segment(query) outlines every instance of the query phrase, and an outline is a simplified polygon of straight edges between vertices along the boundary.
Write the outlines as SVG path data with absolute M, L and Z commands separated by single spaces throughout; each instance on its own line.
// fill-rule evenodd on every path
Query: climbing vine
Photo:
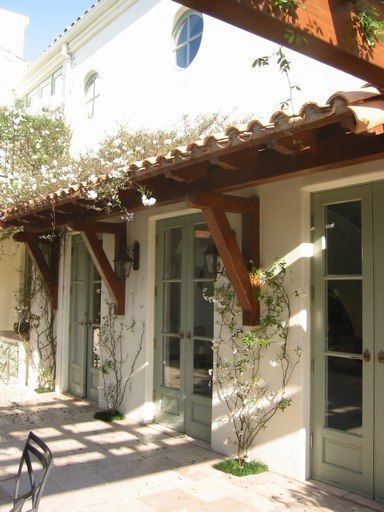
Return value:
M 292 117 L 295 115 L 294 96 L 294 91 L 300 91 L 300 86 L 292 84 L 290 75 L 291 67 L 291 61 L 287 57 L 284 51 L 282 46 L 279 46 L 276 52 L 272 54 L 264 56 L 258 58 L 253 62 L 252 67 L 262 67 L 269 66 L 271 62 L 275 60 L 279 70 L 285 78 L 287 85 L 289 93 L 288 98 L 280 102 L 280 108 L 283 110 L 290 108 Z
M 233 428 L 238 462 L 244 465 L 259 434 L 264 430 L 275 415 L 286 410 L 292 402 L 287 389 L 302 353 L 300 346 L 294 347 L 290 336 L 290 296 L 285 286 L 286 271 L 286 263 L 277 261 L 269 269 L 252 269 L 251 278 L 255 286 L 255 292 L 263 307 L 259 325 L 249 330 L 239 326 L 240 310 L 232 286 L 228 283 L 215 287 L 214 295 L 206 299 L 212 302 L 219 317 L 219 336 L 214 342 L 215 360 L 213 376 L 221 399 L 226 405 Z M 269 383 L 267 378 L 271 369 L 273 374 Z
M 193 117 L 185 116 L 171 129 L 147 130 L 143 128 L 133 130 L 126 126 L 121 126 L 99 143 L 98 147 L 77 157 L 70 154 L 71 132 L 59 111 L 31 114 L 19 104 L 14 107 L 0 107 L 0 219 L 6 217 L 7 209 L 60 190 L 75 186 L 78 196 L 88 200 L 91 208 L 108 211 L 113 208 L 124 209 L 121 203 L 119 191 L 127 188 L 136 189 L 141 196 L 144 205 L 150 205 L 156 202 L 149 191 L 135 183 L 129 164 L 159 154 L 167 154 L 171 149 L 197 139 L 215 131 L 222 131 L 229 120 L 229 116 L 216 114 Z M 55 222 L 55 213 L 52 209 L 52 226 Z
M 113 312 L 115 307 L 113 303 L 106 301 L 107 312 L 102 319 L 100 330 L 99 344 L 100 348 L 100 370 L 103 383 L 102 387 L 106 406 L 106 414 L 96 413 L 95 417 L 109 420 L 123 417 L 119 410 L 123 402 L 128 386 L 131 382 L 135 371 L 138 359 L 143 347 L 145 330 L 144 324 L 142 325 L 138 347 L 133 356 L 128 372 L 125 371 L 125 366 L 128 361 L 128 351 L 127 347 L 130 345 L 126 339 L 127 335 L 135 333 L 137 326 L 134 320 L 129 326 L 122 322 L 119 317 Z
M 373 49 L 379 41 L 384 41 L 384 20 L 381 20 L 377 12 L 373 7 L 369 9 L 363 9 L 359 10 L 357 14 L 353 17 L 352 21 L 357 28 L 361 34 L 365 42 L 369 48 Z
M 56 373 L 56 349 L 57 341 L 55 331 L 55 321 L 56 313 L 51 304 L 51 299 L 41 278 L 34 267 L 35 266 L 28 264 L 24 273 L 23 286 L 15 292 L 17 321 L 15 324 L 15 330 L 22 338 L 26 347 L 30 362 L 37 365 L 38 383 L 39 390 L 53 390 L 55 385 Z M 36 364 L 33 354 L 35 348 L 37 352 L 38 359 Z

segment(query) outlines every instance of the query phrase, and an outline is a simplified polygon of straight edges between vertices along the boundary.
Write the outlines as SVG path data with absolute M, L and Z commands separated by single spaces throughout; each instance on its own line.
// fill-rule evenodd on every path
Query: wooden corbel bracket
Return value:
M 219 194 L 201 192 L 187 196 L 186 201 L 188 206 L 201 209 L 205 221 L 211 233 L 222 260 L 228 277 L 235 291 L 238 300 L 243 312 L 243 324 L 248 325 L 255 325 L 259 322 L 260 310 L 259 303 L 255 297 L 253 288 L 250 281 L 248 264 L 251 260 L 254 265 L 259 266 L 259 201 L 256 197 L 248 198 Z M 237 213 L 242 215 L 242 251 L 240 249 L 225 212 Z
M 41 242 L 37 234 L 19 232 L 14 235 L 14 240 L 25 244 L 27 250 L 49 293 L 51 300 L 52 307 L 55 311 L 58 306 L 58 279 L 59 257 L 59 240 L 54 240 L 51 261 L 49 264 L 44 256 L 40 246 Z
M 97 235 L 99 233 L 111 233 L 115 235 L 115 244 L 117 251 L 121 246 L 126 247 L 126 228 L 125 224 L 103 223 L 94 223 L 74 224 L 73 227 L 76 231 L 80 231 L 83 240 L 94 264 L 101 277 L 101 278 L 107 289 L 112 302 L 117 305 L 117 315 L 125 315 L 125 292 L 126 286 L 125 279 L 119 279 L 116 274 L 109 261 L 102 246 L 102 242 Z

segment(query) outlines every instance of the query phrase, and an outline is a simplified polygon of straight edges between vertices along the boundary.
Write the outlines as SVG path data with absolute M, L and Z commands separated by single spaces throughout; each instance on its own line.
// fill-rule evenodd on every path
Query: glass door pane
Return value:
M 162 359 L 162 386 L 169 388 L 180 389 L 180 367 L 181 349 L 180 345 L 181 321 L 181 301 L 182 279 L 182 265 L 183 235 L 181 227 L 168 228 L 164 230 L 164 249 L 163 247 L 164 260 L 162 286 L 163 290 L 162 349 L 163 358 Z
M 157 224 L 157 259 L 156 340 L 155 360 L 156 368 L 155 383 L 156 403 L 156 421 L 184 432 L 184 410 L 185 390 L 184 359 L 185 355 L 184 340 L 185 325 L 183 320 L 185 299 L 184 274 L 185 268 L 185 236 L 182 219 L 168 219 Z
M 212 384 L 211 379 L 213 364 L 212 341 L 194 339 L 193 370 L 193 393 L 199 395 L 211 398 L 212 394 Z
M 326 263 L 325 284 L 325 293 L 327 328 L 325 344 L 327 396 L 324 423 L 326 427 L 361 434 L 363 418 L 362 413 L 362 360 L 348 358 L 353 354 L 362 357 L 363 335 L 362 320 L 362 245 L 361 222 L 361 201 L 354 201 L 325 205 L 324 211 Z
M 313 201 L 314 224 L 313 228 L 314 244 L 314 295 L 312 323 L 313 340 L 313 477 L 370 495 L 373 485 L 373 364 L 370 356 L 373 352 L 373 281 L 372 190 L 368 185 L 315 194 Z
M 89 274 L 88 307 L 89 312 L 87 325 L 88 337 L 87 377 L 87 396 L 94 400 L 98 400 L 99 390 L 99 372 L 101 353 L 100 338 L 101 316 L 101 304 L 102 284 L 101 277 L 98 272 L 91 259 L 89 257 L 89 263 L 88 270 Z

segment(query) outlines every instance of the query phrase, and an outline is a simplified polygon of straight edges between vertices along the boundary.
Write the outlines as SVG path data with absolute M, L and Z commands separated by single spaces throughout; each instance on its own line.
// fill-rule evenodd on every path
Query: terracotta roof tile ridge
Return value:
M 156 156 L 149 156 L 141 160 L 133 162 L 118 168 L 137 176 L 143 176 L 150 175 L 172 165 L 183 164 L 208 155 L 214 157 L 214 153 L 252 141 L 256 141 L 264 136 L 273 136 L 283 131 L 289 131 L 296 128 L 302 130 L 319 120 L 328 120 L 331 124 L 333 116 L 350 112 L 350 118 L 342 121 L 346 127 L 356 133 L 381 133 L 384 125 L 384 95 L 382 90 L 368 85 L 362 89 L 351 91 L 339 91 L 330 96 L 325 106 L 319 105 L 315 102 L 308 102 L 303 105 L 297 115 L 292 116 L 283 111 L 276 111 L 271 117 L 270 124 L 264 124 L 258 120 L 251 120 L 245 125 L 229 125 L 224 132 L 208 135 L 203 138 L 172 149 L 166 154 L 160 154 Z M 45 202 L 50 203 L 56 198 L 60 198 L 71 195 L 78 196 L 85 193 L 89 188 L 106 180 L 116 168 L 111 169 L 98 176 L 83 180 L 77 184 L 72 184 L 44 196 L 39 196 L 19 205 L 13 205 L 2 212 L 3 216 L 14 212 L 30 209 Z

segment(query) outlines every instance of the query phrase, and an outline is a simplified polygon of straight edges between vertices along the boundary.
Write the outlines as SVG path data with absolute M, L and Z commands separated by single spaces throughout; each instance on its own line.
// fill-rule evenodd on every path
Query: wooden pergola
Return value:
M 384 20 L 384 4 L 376 0 L 304 0 L 300 1 L 294 16 L 288 15 L 276 8 L 270 0 L 178 0 L 184 5 L 214 17 L 272 41 L 289 47 L 298 52 L 353 75 L 361 78 L 374 85 L 384 87 L 384 43 L 378 41 L 374 48 L 368 46 L 365 41 L 364 36 L 353 21 L 360 9 L 375 9 L 378 15 L 378 19 Z M 291 34 L 299 38 L 300 43 L 289 44 L 286 37 Z
M 244 324 L 256 324 L 260 310 L 249 277 L 249 261 L 259 265 L 259 203 L 256 197 L 245 198 L 229 194 L 234 191 L 305 174 L 318 173 L 328 170 L 384 158 L 384 96 L 379 92 L 363 92 L 354 94 L 359 98 L 356 108 L 336 97 L 331 101 L 329 108 L 307 105 L 300 118 L 293 121 L 280 114 L 275 116 L 275 125 L 264 126 L 254 120 L 244 129 L 230 128 L 225 137 L 208 137 L 204 140 L 176 150 L 170 155 L 164 155 L 130 166 L 134 181 L 152 191 L 157 206 L 178 203 L 201 210 L 219 252 L 244 314 Z M 15 227 L 20 230 L 14 239 L 25 244 L 51 294 L 53 307 L 57 307 L 58 258 L 47 261 L 42 252 L 40 235 L 68 227 L 80 233 L 120 315 L 125 313 L 125 281 L 118 278 L 103 249 L 98 233 L 110 233 L 115 236 L 116 250 L 126 246 L 126 224 L 106 220 L 118 215 L 120 210 L 106 211 L 90 208 L 94 203 L 81 194 L 81 186 L 50 195 L 6 212 L 2 227 Z M 126 188 L 119 191 L 120 201 L 128 211 L 138 212 L 146 208 L 136 190 Z M 242 247 L 238 244 L 226 216 L 229 211 L 242 216 Z M 364 119 L 374 112 L 374 128 L 368 121 L 366 131 L 356 116 L 359 108 L 363 108 Z M 58 255 L 57 249 L 51 253 Z

